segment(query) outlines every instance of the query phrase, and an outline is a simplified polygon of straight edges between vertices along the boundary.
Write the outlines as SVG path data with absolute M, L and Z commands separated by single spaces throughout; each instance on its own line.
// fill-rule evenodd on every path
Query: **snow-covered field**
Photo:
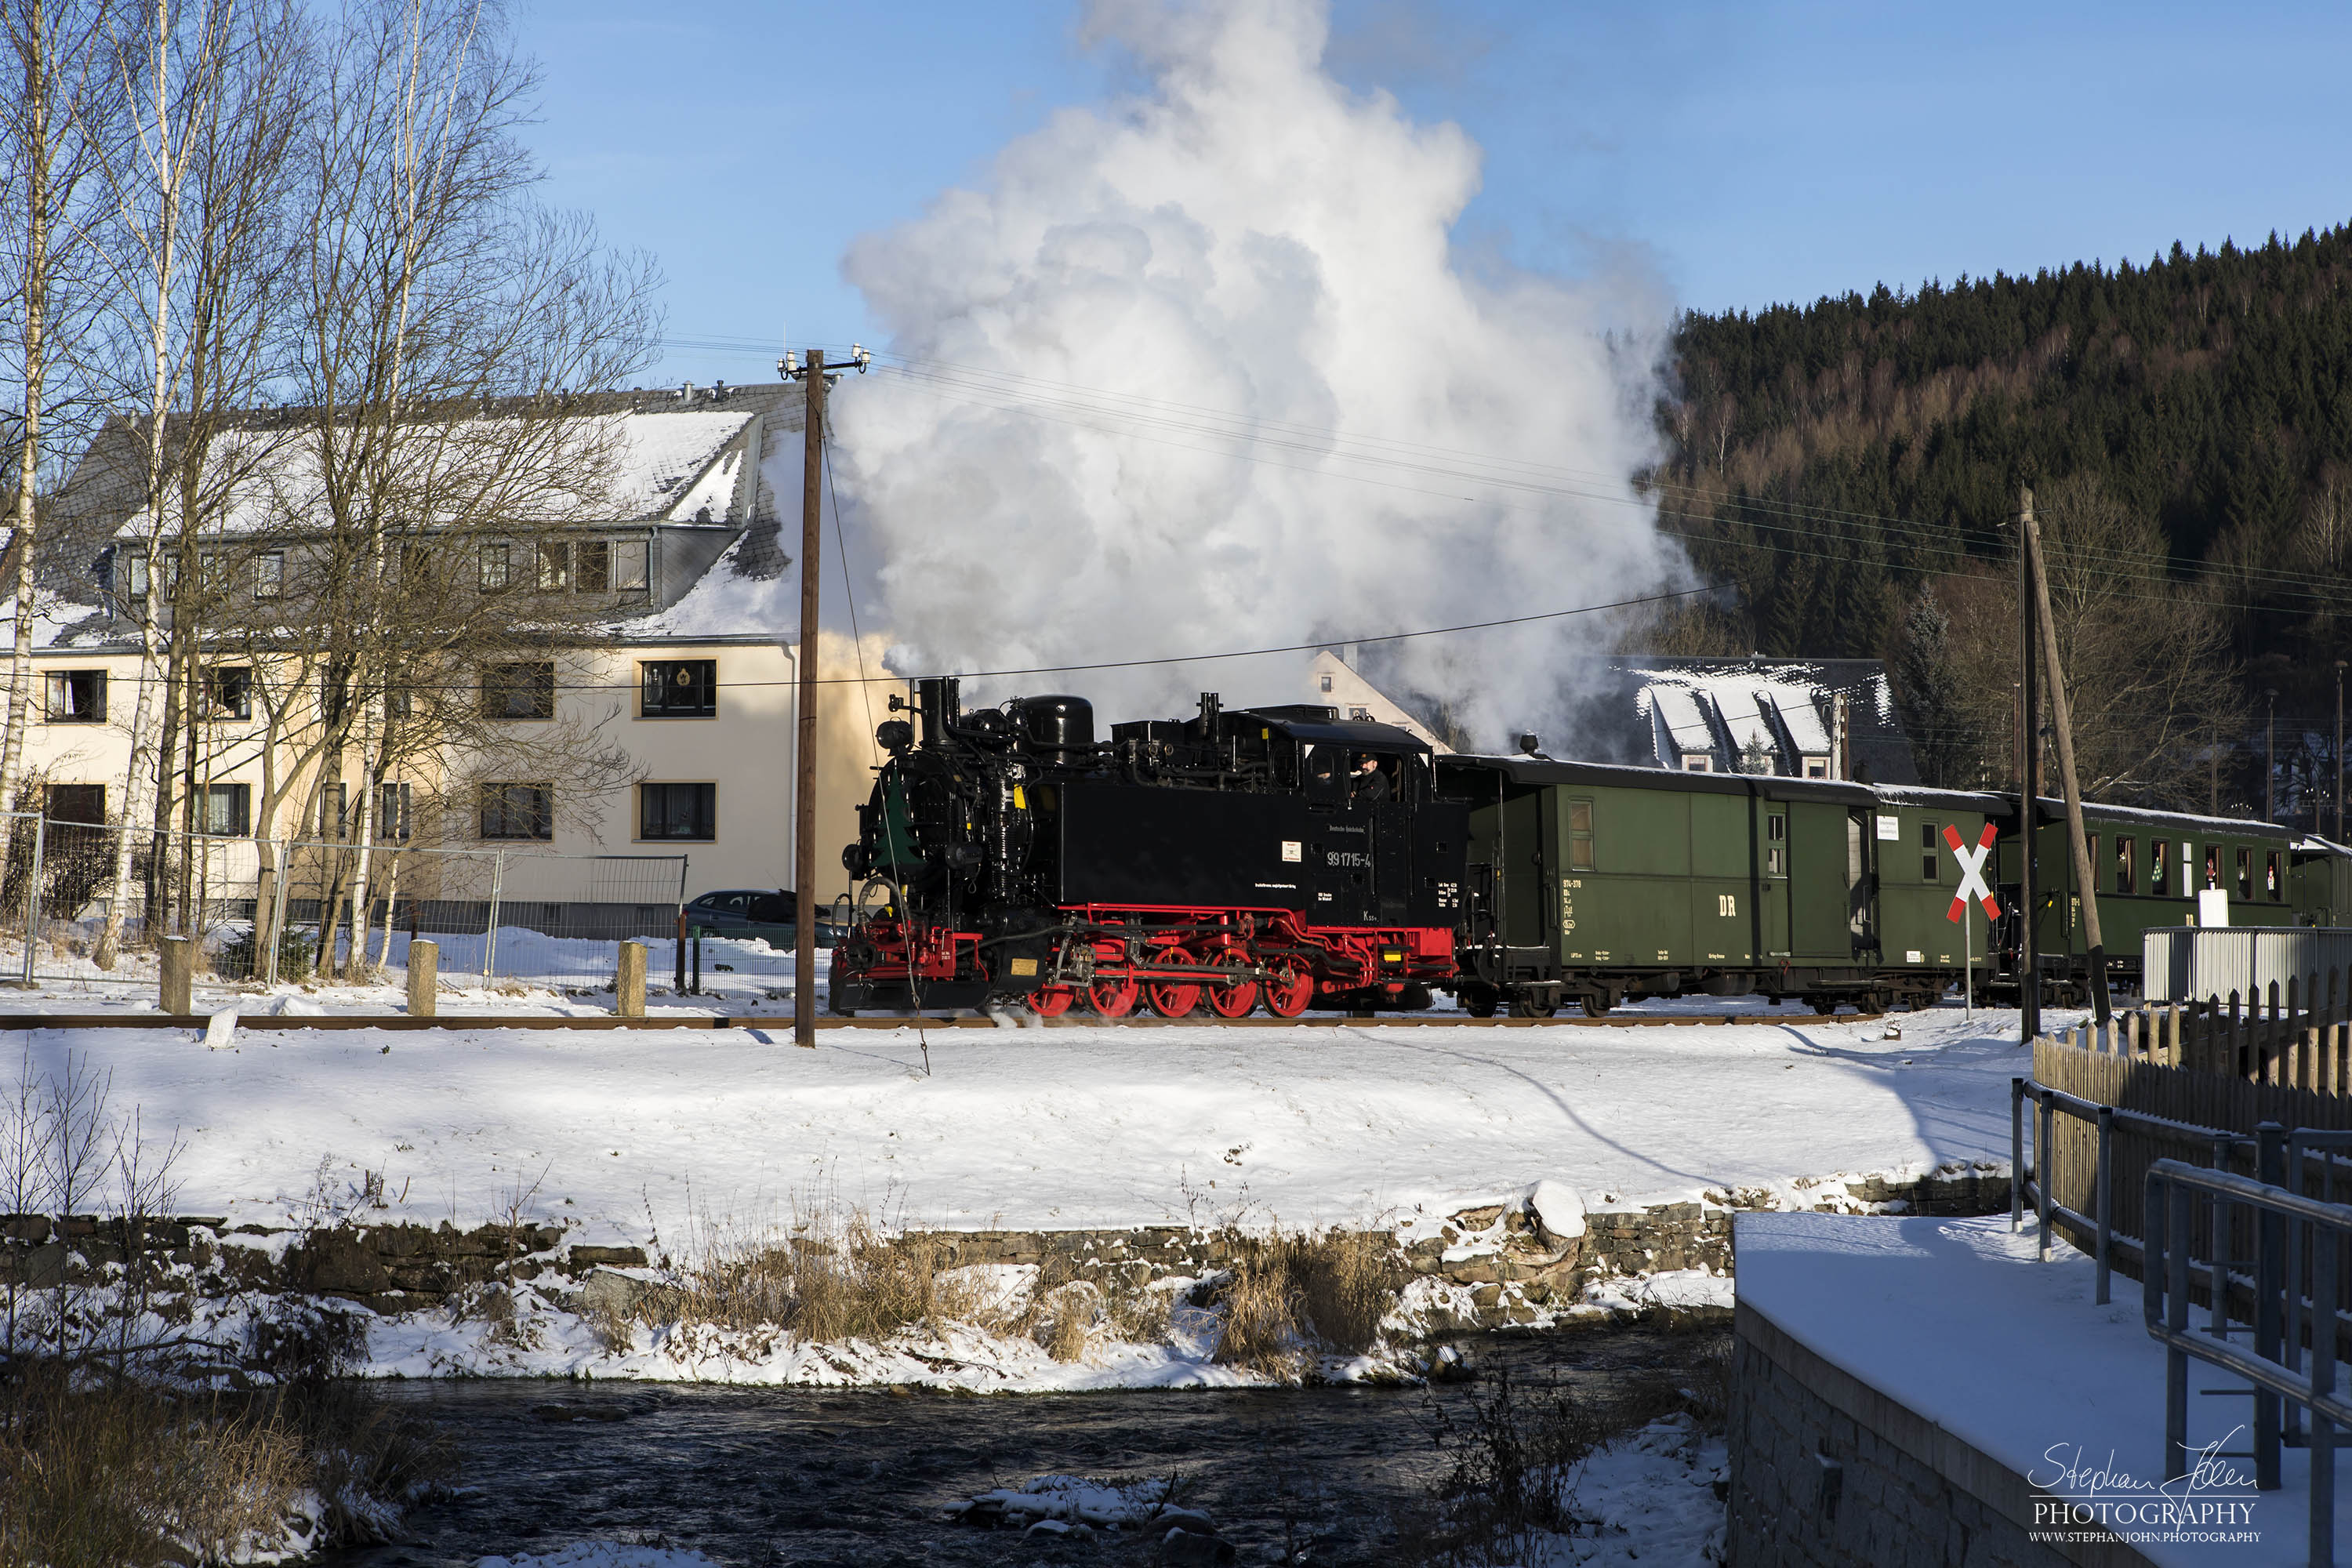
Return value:
M 520 1208 L 592 1244 L 641 1244 L 699 1214 L 756 1224 L 817 1207 L 852 1207 L 888 1223 L 955 1227 L 1105 1227 L 1191 1221 L 1320 1225 L 1447 1212 L 1549 1177 L 1599 1206 L 1660 1202 L 1742 1187 L 1792 1191 L 1794 1180 L 2007 1158 L 2007 1079 L 2028 1067 L 2011 1014 L 1948 1010 L 1884 1020 L 1693 1027 L 833 1030 L 804 1052 L 783 1031 L 243 1031 L 215 1050 L 194 1030 L 33 1030 L 22 1037 L 37 1071 L 56 1071 L 70 1051 L 111 1072 L 114 1103 L 184 1137 L 175 1208 L 243 1224 L 288 1225 L 316 1199 L 321 1173 L 336 1190 L 380 1173 L 387 1205 L 371 1219 L 474 1226 Z M 54 1007 L 55 1000 L 18 994 L 13 1008 Z

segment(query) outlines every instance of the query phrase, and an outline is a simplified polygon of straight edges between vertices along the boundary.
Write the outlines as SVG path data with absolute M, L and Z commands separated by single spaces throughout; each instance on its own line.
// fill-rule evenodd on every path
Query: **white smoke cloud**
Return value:
M 920 218 L 855 244 L 845 268 L 911 364 L 844 388 L 835 407 L 841 476 L 864 517 L 902 674 L 1089 663 L 1364 637 L 1622 600 L 1687 580 L 1626 480 L 1652 453 L 1648 360 L 1626 350 L 1617 297 L 1605 288 L 1463 263 L 1451 231 L 1479 184 L 1479 149 L 1456 125 L 1413 123 L 1389 96 L 1350 93 L 1322 68 L 1328 15 L 1315 0 L 1233 0 L 1181 7 L 1129 0 L 1092 7 L 1089 36 L 1131 55 L 1149 86 L 1107 106 L 1065 111 L 1002 152 L 982 189 L 947 192 Z M 1481 742 L 1568 720 L 1562 658 L 1607 634 L 1599 616 L 1366 649 L 1374 679 L 1448 702 Z M 994 694 L 1065 689 L 1095 696 L 1105 720 L 1183 711 L 1192 691 L 1222 689 L 1229 704 L 1303 700 L 1303 656 L 997 681 Z

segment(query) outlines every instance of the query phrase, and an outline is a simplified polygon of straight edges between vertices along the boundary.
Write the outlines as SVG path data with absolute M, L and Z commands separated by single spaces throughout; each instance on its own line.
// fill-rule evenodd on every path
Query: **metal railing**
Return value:
M 2090 1238 L 2095 1270 L 2095 1303 L 2105 1305 L 2110 1300 L 2112 1272 L 2119 1252 L 2137 1261 L 2144 1252 L 2141 1237 L 2116 1226 L 2118 1204 L 2115 1176 L 2118 1135 L 2126 1134 L 2190 1149 L 2210 1157 L 2212 1170 L 2227 1171 L 2234 1154 L 2255 1147 L 2255 1140 L 2223 1130 L 2186 1123 L 2127 1109 L 2094 1102 L 2021 1076 L 2011 1079 L 2011 1229 L 2021 1229 L 2024 1206 L 2030 1195 L 2038 1219 L 2040 1257 L 2049 1258 L 2053 1217 Z M 2094 1206 L 2087 1214 L 2055 1199 L 2059 1142 L 2054 1123 L 2060 1113 L 2095 1126 Z M 2025 1104 L 2034 1103 L 2032 1176 L 2027 1175 Z
M 2343 1266 L 2352 1256 L 2352 1206 L 2322 1202 L 2270 1183 L 2164 1159 L 2150 1166 L 2145 1193 L 2149 1223 L 2143 1260 L 2143 1314 L 2148 1333 L 2167 1349 L 2166 1480 L 2179 1480 L 2189 1472 L 2189 1361 L 2195 1359 L 2249 1382 L 2254 1405 L 2252 1450 L 2211 1457 L 2252 1458 L 2258 1491 L 2281 1489 L 2282 1448 L 2298 1437 L 2310 1452 L 2309 1563 L 2324 1567 L 2334 1563 L 2336 1429 L 2352 1423 L 2352 1406 L 2338 1394 L 2336 1373 Z M 2200 1208 L 2211 1211 L 2204 1264 L 2211 1321 L 2203 1331 L 2191 1331 L 2192 1282 L 2200 1270 L 2194 1240 Z M 2233 1210 L 2252 1216 L 2252 1259 L 2231 1258 Z M 2273 1126 L 2265 1152 L 2286 1153 L 2283 1131 Z M 2291 1428 L 2283 1413 L 2307 1413 L 2308 1434 Z M 2243 1321 L 2231 1321 L 2232 1295 L 2251 1300 Z M 2308 1325 L 2308 1367 L 2288 1351 L 2305 1337 Z M 2230 1342 L 2229 1335 L 2252 1330 L 2252 1349 Z M 2306 1250 L 2294 1249 L 2289 1238 L 2307 1234 Z M 2309 1258 L 2307 1295 L 2298 1257 Z M 2238 1271 L 2251 1261 L 2251 1278 Z

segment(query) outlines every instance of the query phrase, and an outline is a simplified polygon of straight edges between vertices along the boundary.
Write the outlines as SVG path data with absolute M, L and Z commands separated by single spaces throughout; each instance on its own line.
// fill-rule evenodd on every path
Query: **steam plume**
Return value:
M 1060 115 L 1003 150 L 982 188 L 943 194 L 920 218 L 855 244 L 845 268 L 887 327 L 907 368 L 845 390 L 836 406 L 843 476 L 866 521 L 901 673 L 1086 663 L 1359 637 L 1609 602 L 1658 590 L 1682 572 L 1626 483 L 1650 454 L 1648 360 L 1603 336 L 1615 303 L 1602 289 L 1497 268 L 1465 269 L 1451 229 L 1479 183 L 1479 150 L 1457 126 L 1412 123 L 1390 96 L 1352 94 L 1323 68 L 1328 16 L 1315 0 L 1174 5 L 1108 0 L 1089 11 L 1089 33 L 1133 56 L 1149 85 L 1129 99 Z M 1568 718 L 1561 657 L 1606 634 L 1599 616 L 1392 645 L 1369 659 L 1375 679 L 1444 702 L 1480 742 Z M 1122 718 L 1179 710 L 1192 690 L 1222 689 L 1229 703 L 1301 700 L 1304 656 L 998 682 L 1009 689 L 1086 691 Z

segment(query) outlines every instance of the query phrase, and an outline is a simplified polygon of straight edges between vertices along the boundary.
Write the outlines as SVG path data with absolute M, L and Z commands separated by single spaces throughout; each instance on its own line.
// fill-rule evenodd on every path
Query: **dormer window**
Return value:
M 561 541 L 541 541 L 537 547 L 537 584 L 540 590 L 545 592 L 563 591 L 570 585 L 572 550 L 571 542 Z
M 614 542 L 612 551 L 612 589 L 620 592 L 643 592 L 648 587 L 649 548 L 646 541 L 639 539 Z
M 257 555 L 254 560 L 253 595 L 257 600 L 274 599 L 281 596 L 284 578 L 284 556 L 282 552 L 270 552 Z

